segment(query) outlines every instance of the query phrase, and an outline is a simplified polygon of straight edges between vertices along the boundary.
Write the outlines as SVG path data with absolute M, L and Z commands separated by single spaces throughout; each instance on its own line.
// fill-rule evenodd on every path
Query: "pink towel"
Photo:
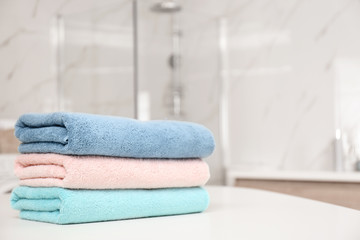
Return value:
M 150 189 L 155 188 L 185 187 L 200 186 L 205 184 L 210 176 L 208 164 L 200 159 L 173 160 L 120 158 L 92 156 L 75 156 L 52 154 L 22 154 L 17 157 L 15 165 L 15 173 L 20 179 L 20 184 L 23 185 L 37 187 L 48 187 L 52 186 L 59 187 L 77 189 L 112 189 L 119 188 L 123 189 L 138 188 L 146 188 Z

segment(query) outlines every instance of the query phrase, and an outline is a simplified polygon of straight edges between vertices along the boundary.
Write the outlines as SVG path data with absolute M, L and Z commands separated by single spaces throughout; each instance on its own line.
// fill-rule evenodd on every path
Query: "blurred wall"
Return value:
M 346 104 L 355 99 L 357 82 L 360 47 L 359 21 L 360 2 L 355 0 L 278 1 L 268 0 L 244 1 L 184 0 L 181 21 L 184 34 L 182 38 L 182 75 L 184 91 L 184 119 L 201 123 L 212 129 L 217 141 L 217 151 L 208 160 L 212 173 L 212 183 L 221 183 L 224 177 L 222 156 L 220 147 L 219 104 L 222 84 L 220 80 L 220 57 L 227 58 L 228 90 L 226 97 L 229 101 L 229 154 L 232 167 L 242 170 L 250 169 L 293 170 L 331 170 L 333 166 L 335 129 L 341 126 L 340 115 L 345 112 L 344 120 L 353 118 L 352 112 L 359 112 L 359 104 Z M 25 112 L 42 112 L 57 111 L 60 107 L 74 111 L 85 111 L 129 116 L 133 115 L 131 40 L 131 2 L 126 0 L 54 0 L 50 1 L 0 0 L 0 120 L 6 125 Z M 169 89 L 169 68 L 167 63 L 171 46 L 171 23 L 168 17 L 151 12 L 149 8 L 155 1 L 139 1 L 139 88 L 149 101 L 151 118 L 161 119 L 167 116 L 168 107 L 166 100 Z M 62 67 L 68 68 L 63 78 L 63 102 L 59 104 L 56 74 L 56 53 L 53 46 L 51 31 L 54 19 L 57 14 L 63 14 L 74 34 L 66 35 L 65 41 L 78 43 L 66 49 Z M 227 52 L 219 51 L 219 38 L 222 33 L 227 43 Z M 94 39 L 80 42 L 91 31 L 96 33 Z M 346 121 L 348 130 L 358 121 Z M 119 31 L 114 35 L 116 42 L 110 42 L 112 31 Z M 220 23 L 222 18 L 225 29 L 221 30 Z M 76 24 L 90 22 L 87 26 Z M 109 49 L 102 44 L 114 47 Z M 338 86 L 344 86 L 339 92 Z
M 308 1 L 289 0 L 291 1 L 250 1 L 242 4 L 232 1 L 227 14 L 227 27 L 229 51 L 229 110 L 231 159 L 239 169 L 294 170 L 334 170 L 334 145 L 336 129 L 342 129 L 344 133 L 358 124 L 359 120 L 358 116 L 360 101 L 355 96 L 360 86 L 358 66 L 360 57 L 359 34 L 360 25 L 359 19 L 360 5 L 359 1 L 325 0 Z

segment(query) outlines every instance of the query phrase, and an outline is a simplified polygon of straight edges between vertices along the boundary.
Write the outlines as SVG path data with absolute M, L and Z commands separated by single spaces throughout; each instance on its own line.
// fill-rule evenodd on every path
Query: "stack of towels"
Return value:
M 15 135 L 22 142 L 19 149 L 20 154 L 15 163 L 15 173 L 19 177 L 21 186 L 14 189 L 11 198 L 12 207 L 20 211 L 20 217 L 24 219 L 62 224 L 91 222 L 203 212 L 208 206 L 209 200 L 206 190 L 202 187 L 210 177 L 208 165 L 201 159 L 210 155 L 214 149 L 214 139 L 212 134 L 207 128 L 194 123 L 175 121 L 152 121 L 142 122 L 134 119 L 78 113 L 51 113 L 49 114 L 26 114 L 21 116 L 15 125 Z

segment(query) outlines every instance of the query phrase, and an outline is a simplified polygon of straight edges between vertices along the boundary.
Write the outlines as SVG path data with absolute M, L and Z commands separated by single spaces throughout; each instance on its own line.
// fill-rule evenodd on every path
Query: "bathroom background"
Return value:
M 226 169 L 238 169 L 242 171 L 355 171 L 357 162 L 360 158 L 359 134 L 360 110 L 360 23 L 360 2 L 356 0 L 276 0 L 222 0 L 184 0 L 175 2 L 162 1 L 96 0 L 0 0 L 0 157 L 0 175 L 2 180 L 11 175 L 12 163 L 9 159 L 15 154 L 18 143 L 13 136 L 13 126 L 20 114 L 28 112 L 74 111 L 134 117 L 144 120 L 153 119 L 176 119 L 197 122 L 210 128 L 215 135 L 217 146 L 215 153 L 208 160 L 212 175 L 210 184 L 225 184 Z

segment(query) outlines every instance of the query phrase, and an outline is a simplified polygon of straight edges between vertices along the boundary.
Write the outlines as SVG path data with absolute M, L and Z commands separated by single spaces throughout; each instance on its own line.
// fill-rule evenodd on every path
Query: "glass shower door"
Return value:
M 138 115 L 141 120 L 158 119 L 171 119 L 195 122 L 206 126 L 213 132 L 218 146 L 213 155 L 206 159 L 212 171 L 211 182 L 221 183 L 223 178 L 219 134 L 219 96 L 220 91 L 219 70 L 219 42 L 218 19 L 210 14 L 194 9 L 193 2 L 179 1 L 164 1 L 137 1 L 138 5 L 137 16 L 138 24 Z
M 133 38 L 132 15 L 132 1 L 120 1 L 117 3 L 88 11 L 71 15 L 58 16 L 57 21 L 57 30 L 55 36 L 57 51 L 57 65 L 58 89 L 59 109 L 63 111 L 71 111 L 125 116 L 134 117 L 133 74 Z

